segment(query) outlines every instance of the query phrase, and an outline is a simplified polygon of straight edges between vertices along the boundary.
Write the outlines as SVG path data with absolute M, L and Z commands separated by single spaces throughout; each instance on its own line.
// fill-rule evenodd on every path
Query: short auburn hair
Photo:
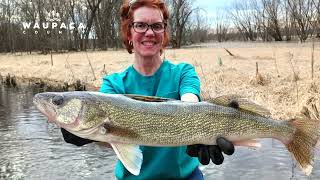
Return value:
M 163 18 L 163 22 L 167 24 L 168 19 L 169 17 L 169 13 L 168 9 L 163 1 L 164 0 L 124 0 L 122 5 L 120 9 L 121 17 L 121 34 L 123 43 L 125 46 L 130 55 L 131 54 L 133 53 L 133 47 L 131 43 L 130 45 L 128 38 L 131 34 L 131 33 L 130 29 L 134 19 L 133 18 L 133 12 L 137 9 L 144 6 L 153 8 L 158 9 L 162 12 Z M 160 51 L 161 54 L 167 45 L 169 41 L 169 31 L 167 27 L 164 32 L 164 38 L 161 50 Z

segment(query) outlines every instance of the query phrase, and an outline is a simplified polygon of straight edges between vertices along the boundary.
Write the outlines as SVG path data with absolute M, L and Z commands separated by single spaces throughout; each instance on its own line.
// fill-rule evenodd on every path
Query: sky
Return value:
M 225 3 L 231 1 L 229 0 L 230 1 L 226 0 L 197 0 L 194 4 L 194 5 L 198 5 L 200 7 L 207 9 L 209 11 L 214 11 L 218 8 L 223 7 L 227 4 Z
M 210 21 L 211 27 L 213 22 L 214 24 L 214 21 L 218 13 L 225 11 L 228 8 L 226 7 L 230 7 L 231 3 L 235 0 L 196 0 L 193 5 L 195 6 L 193 7 L 198 7 L 203 9 L 206 11 L 208 20 L 210 20 Z

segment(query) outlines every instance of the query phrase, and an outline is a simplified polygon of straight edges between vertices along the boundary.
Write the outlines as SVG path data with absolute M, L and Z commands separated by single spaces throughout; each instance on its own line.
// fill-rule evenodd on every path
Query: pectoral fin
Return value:
M 207 102 L 212 103 L 223 106 L 230 107 L 237 109 L 238 109 L 241 111 L 245 111 L 262 115 L 270 115 L 270 111 L 264 107 L 251 100 L 248 99 L 237 95 L 223 95 L 225 96 L 220 96 L 213 99 L 208 100 Z
M 141 167 L 143 160 L 143 156 L 141 150 L 140 150 L 138 145 L 126 144 L 118 144 L 112 143 L 111 145 L 115 152 L 117 156 L 123 164 L 128 171 L 134 175 L 139 175 Z

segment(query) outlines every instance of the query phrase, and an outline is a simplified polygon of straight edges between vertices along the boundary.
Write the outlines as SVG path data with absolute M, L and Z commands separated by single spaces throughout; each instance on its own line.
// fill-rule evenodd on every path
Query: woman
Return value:
M 129 67 L 121 73 L 117 73 L 104 77 L 100 91 L 105 93 L 124 94 L 136 94 L 177 99 L 190 102 L 198 102 L 200 99 L 200 81 L 194 69 L 191 65 L 183 63 L 176 65 L 167 60 L 162 60 L 160 56 L 167 44 L 169 35 L 167 26 L 169 15 L 167 8 L 161 0 L 125 0 L 121 8 L 121 31 L 124 45 L 129 53 L 134 53 L 134 60 L 133 65 Z M 232 154 L 234 150 L 233 144 L 223 138 L 219 138 L 216 146 L 195 145 L 187 147 L 153 147 L 139 146 L 144 156 L 140 174 L 135 176 L 128 172 L 120 161 L 118 161 L 115 170 L 115 174 L 118 179 L 203 179 L 202 172 L 198 169 L 199 161 L 203 164 L 209 164 L 210 158 L 216 164 L 221 164 L 223 160 L 222 149 L 228 154 Z M 91 142 L 90 140 L 84 140 L 62 130 L 66 141 L 78 145 L 82 145 Z

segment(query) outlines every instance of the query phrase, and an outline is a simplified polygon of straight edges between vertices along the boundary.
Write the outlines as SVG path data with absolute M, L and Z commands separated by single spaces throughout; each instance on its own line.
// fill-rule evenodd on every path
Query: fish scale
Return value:
M 209 143 L 214 144 L 214 137 L 221 136 L 235 136 L 245 134 L 248 136 L 260 136 L 264 135 L 271 136 L 281 136 L 281 138 L 285 138 L 284 134 L 288 134 L 287 130 L 292 132 L 292 128 L 285 128 L 280 121 L 269 125 L 268 118 L 256 115 L 254 116 L 247 113 L 238 112 L 231 108 L 218 106 L 213 104 L 203 103 L 165 102 L 155 103 L 136 101 L 129 98 L 120 98 L 115 101 L 110 101 L 108 106 L 113 108 L 106 108 L 110 118 L 111 123 L 124 130 L 134 131 L 136 135 L 136 139 L 127 139 L 134 143 L 144 143 L 144 145 L 156 145 L 160 144 L 170 146 L 191 144 L 194 143 Z M 190 136 L 193 138 L 185 138 L 191 134 L 197 134 L 197 136 Z M 177 137 L 183 137 L 179 142 Z M 276 131 L 281 127 L 282 131 Z M 169 110 L 174 111 L 172 114 Z M 242 118 L 244 122 L 241 123 Z M 237 134 L 242 132 L 242 134 Z
M 48 117 L 49 121 L 55 123 L 59 126 L 80 137 L 97 141 L 110 143 L 115 152 L 124 165 L 132 174 L 139 175 L 143 157 L 138 145 L 153 146 L 178 146 L 196 144 L 215 144 L 216 138 L 222 136 L 237 145 L 248 146 L 258 145 L 252 140 L 258 138 L 273 138 L 282 142 L 297 161 L 305 174 L 309 175 L 312 170 L 315 149 L 320 137 L 320 125 L 319 121 L 308 119 L 296 119 L 285 121 L 275 120 L 264 115 L 268 114 L 266 109 L 259 105 L 247 99 L 234 95 L 218 97 L 207 102 L 192 103 L 156 97 L 132 95 L 106 94 L 95 92 L 67 92 L 59 93 L 54 92 L 50 93 L 41 93 L 34 96 L 34 103 L 41 112 Z M 53 103 L 52 99 L 55 98 L 64 101 L 58 105 Z

